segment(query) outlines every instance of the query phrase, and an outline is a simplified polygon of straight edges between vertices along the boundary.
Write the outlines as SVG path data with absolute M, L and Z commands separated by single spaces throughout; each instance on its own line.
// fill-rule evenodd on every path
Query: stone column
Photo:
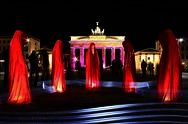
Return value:
M 115 47 L 112 47 L 111 50 L 111 63 L 115 58 Z
M 71 69 L 74 70 L 75 70 L 75 62 L 76 64 L 75 56 L 76 58 L 75 53 L 75 48 L 73 47 L 71 47 L 71 60 L 70 58 L 71 62 Z
M 120 59 L 123 65 L 124 65 L 124 57 L 125 53 L 124 52 L 124 48 L 122 46 L 120 49 Z
M 84 47 L 81 47 L 80 50 L 80 62 L 82 68 L 84 65 Z
M 102 56 L 103 64 L 103 68 L 107 67 L 106 66 L 106 47 L 103 47 L 102 50 Z

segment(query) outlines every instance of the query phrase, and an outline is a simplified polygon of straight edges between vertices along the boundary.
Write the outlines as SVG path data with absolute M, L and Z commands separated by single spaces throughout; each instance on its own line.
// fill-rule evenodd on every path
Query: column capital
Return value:
M 69 48 L 74 49 L 76 48 L 72 46 Z

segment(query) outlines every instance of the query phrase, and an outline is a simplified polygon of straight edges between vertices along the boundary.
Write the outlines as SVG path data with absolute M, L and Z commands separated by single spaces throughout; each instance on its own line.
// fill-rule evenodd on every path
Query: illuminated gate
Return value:
M 81 67 L 85 67 L 85 55 L 90 43 L 93 42 L 95 43 L 96 49 L 99 49 L 99 54 L 101 54 L 103 65 L 103 68 L 106 68 L 108 64 L 109 63 L 110 63 L 114 60 L 117 55 L 116 54 L 117 49 L 118 51 L 118 56 L 122 62 L 123 65 L 124 63 L 124 52 L 122 44 L 125 38 L 125 36 L 108 36 L 104 35 L 104 28 L 101 32 L 101 30 L 98 25 L 98 22 L 95 23 L 97 23 L 96 28 L 95 30 L 91 29 L 92 33 L 92 35 L 88 36 L 71 36 L 71 41 L 68 42 L 71 44 L 71 60 L 71 64 L 72 70 L 75 70 L 75 65 L 77 61 L 79 61 L 81 66 Z M 77 50 L 78 48 L 80 53 L 78 55 L 76 51 L 79 51 Z M 105 56 L 110 54 L 106 54 L 107 52 L 112 54 L 109 56 Z M 109 58 L 111 59 L 110 62 L 106 62 L 109 61 Z M 109 51 L 110 49 L 110 52 Z M 101 53 L 100 52 L 101 50 Z

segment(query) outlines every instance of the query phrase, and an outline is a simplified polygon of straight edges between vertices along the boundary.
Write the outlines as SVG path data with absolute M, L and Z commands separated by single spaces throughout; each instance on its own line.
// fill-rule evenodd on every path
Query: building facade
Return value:
M 179 43 L 181 52 L 182 63 L 182 67 L 183 66 L 185 71 L 188 71 L 188 38 L 180 38 L 178 39 Z
M 11 36 L 0 36 L 0 58 L 2 58 L 3 52 L 8 49 L 11 38 Z
M 33 50 L 37 50 L 36 51 L 40 49 L 40 40 L 34 37 L 29 37 L 28 39 L 28 43 L 24 46 L 25 50 L 25 51 L 29 56 L 31 54 Z
M 24 47 L 24 54 L 29 55 L 31 54 L 33 50 L 39 50 L 40 48 L 40 40 L 32 36 L 29 36 L 27 42 L 28 42 Z M 3 52 L 9 48 L 9 44 L 11 40 L 12 36 L 0 36 L 0 50 L 1 58 L 3 53 Z
M 153 48 L 149 48 L 145 49 L 135 52 L 135 54 L 136 68 L 137 72 L 141 72 L 141 63 L 143 59 L 147 64 L 148 66 L 151 62 L 153 64 L 153 68 L 154 70 L 152 71 L 156 72 L 157 66 L 159 64 L 160 60 L 160 52 L 157 50 Z
M 181 56 L 182 62 L 182 66 L 184 70 L 188 71 L 188 38 L 184 38 L 186 37 L 182 38 L 177 38 L 178 43 L 179 45 Z M 162 52 L 162 47 L 159 41 L 156 41 L 156 49 L 160 51 L 160 55 Z
M 116 58 L 119 58 L 124 64 L 124 49 L 122 45 L 123 40 L 124 42 L 125 36 L 108 36 L 104 35 L 104 28 L 102 31 L 98 25 L 98 21 L 95 30 L 91 29 L 92 35 L 88 36 L 71 36 L 71 40 L 69 41 L 70 45 L 70 49 L 71 49 L 70 53 L 70 57 L 71 65 L 72 70 L 75 70 L 76 64 L 78 62 L 79 62 L 81 67 L 85 67 L 86 53 L 90 43 L 92 42 L 95 43 L 97 51 L 98 51 L 99 55 L 99 59 L 101 60 L 103 68 L 108 68 L 106 67 L 111 66 L 112 61 Z
M 9 47 L 10 42 L 12 38 L 12 36 L 0 36 L 0 73 L 4 71 L 3 69 L 3 65 L 5 61 L 4 58 L 5 56 L 8 57 L 6 56 L 8 55 L 4 55 L 9 52 L 7 51 Z M 28 36 L 27 42 L 28 42 L 24 47 L 23 49 L 25 57 L 28 58 L 28 57 L 31 53 L 33 50 L 39 50 L 40 48 L 40 40 L 32 36 Z M 28 64 L 28 59 L 26 59 L 26 60 Z

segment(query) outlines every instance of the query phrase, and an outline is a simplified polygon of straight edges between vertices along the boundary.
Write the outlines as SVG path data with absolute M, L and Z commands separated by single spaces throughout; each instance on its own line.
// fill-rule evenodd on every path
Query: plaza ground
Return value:
M 32 103 L 27 105 L 10 105 L 6 103 L 7 97 L 7 92 L 1 92 L 0 97 L 0 123 L 66 123 L 110 123 L 114 122 L 119 123 L 131 123 L 135 122 L 144 123 L 184 123 L 188 123 L 188 84 L 187 86 L 188 78 L 188 73 L 183 73 L 182 75 L 183 81 L 182 79 L 183 88 L 181 94 L 181 99 L 176 103 L 165 104 L 158 100 L 156 92 L 156 80 L 140 81 L 136 82 L 136 93 L 126 93 L 122 88 L 122 81 L 113 81 L 107 80 L 101 81 L 101 88 L 96 91 L 89 91 L 85 89 L 85 83 L 84 79 L 67 80 L 67 88 L 66 92 L 62 94 L 58 93 L 54 93 L 51 91 L 50 80 L 44 81 L 39 81 L 37 87 L 31 87 Z
M 50 90 L 50 80 L 44 81 L 39 81 L 37 87 L 32 87 L 31 90 L 32 99 L 32 103 L 25 106 L 28 106 L 32 108 L 32 110 L 36 110 L 41 109 L 41 110 L 50 109 L 48 110 L 55 109 L 62 109 L 83 108 L 100 106 L 118 104 L 133 103 L 160 102 L 158 98 L 157 99 L 156 82 L 155 80 L 141 81 L 139 81 L 135 83 L 136 90 L 135 93 L 127 93 L 123 90 L 121 81 L 112 81 L 104 80 L 106 81 L 101 81 L 101 87 L 99 90 L 95 91 L 90 91 L 86 90 L 85 85 L 85 80 L 83 79 L 76 79 L 75 77 L 75 80 L 67 80 L 67 87 L 66 92 L 62 94 L 58 93 L 52 93 Z M 182 79 L 183 88 L 181 92 L 180 101 L 181 102 L 188 102 L 188 84 L 187 86 L 188 78 L 188 73 L 183 73 L 182 75 L 183 81 Z M 1 104 L 0 108 L 3 109 L 10 109 L 10 105 L 6 104 L 7 96 L 8 92 L 1 92 L 0 97 L 0 104 Z

